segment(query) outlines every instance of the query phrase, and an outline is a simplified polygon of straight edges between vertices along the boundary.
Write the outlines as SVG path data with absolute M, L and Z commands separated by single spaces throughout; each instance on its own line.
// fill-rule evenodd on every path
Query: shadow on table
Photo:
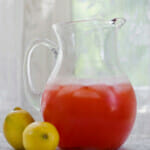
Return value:
M 121 150 L 131 150 L 133 149 L 127 148 L 121 147 L 123 148 L 118 149 Z

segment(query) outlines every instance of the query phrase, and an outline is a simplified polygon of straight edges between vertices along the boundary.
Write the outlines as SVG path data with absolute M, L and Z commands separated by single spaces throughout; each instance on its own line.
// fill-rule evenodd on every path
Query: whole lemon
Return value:
M 31 124 L 24 130 L 23 135 L 23 143 L 26 150 L 55 150 L 58 145 L 59 141 L 59 135 L 57 130 L 52 124 L 45 122 L 35 122 Z
M 28 125 L 34 121 L 34 120 L 30 114 L 26 111 L 18 107 L 17 106 L 14 110 L 7 115 L 4 121 L 3 128 L 4 135 L 6 138 L 9 144 L 15 148 L 16 150 L 20 150 L 24 149 L 23 144 L 23 132 L 27 125 Z

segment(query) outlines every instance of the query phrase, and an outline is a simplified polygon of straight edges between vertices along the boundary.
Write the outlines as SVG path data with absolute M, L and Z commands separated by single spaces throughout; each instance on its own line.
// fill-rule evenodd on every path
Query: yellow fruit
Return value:
M 23 109 L 19 107 L 16 107 L 12 110 L 16 111 L 19 110 L 23 110 Z
M 58 145 L 59 141 L 59 135 L 56 128 L 51 124 L 46 122 L 35 122 L 31 124 L 24 130 L 23 135 L 23 143 L 26 150 L 55 150 Z
M 26 111 L 22 109 L 17 107 L 17 108 L 14 109 L 14 111 L 10 112 L 6 117 L 4 121 L 3 129 L 4 135 L 6 138 L 9 144 L 15 148 L 16 150 L 20 150 L 24 149 L 23 144 L 23 132 L 26 127 L 27 126 L 31 123 L 35 121 L 34 120 L 30 114 Z

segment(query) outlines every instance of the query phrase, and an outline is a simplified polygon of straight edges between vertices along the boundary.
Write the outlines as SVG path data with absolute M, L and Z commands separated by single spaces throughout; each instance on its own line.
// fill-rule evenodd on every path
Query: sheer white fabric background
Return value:
M 21 77 L 20 72 L 21 74 L 22 48 L 22 42 L 23 22 L 23 9 L 24 11 L 23 5 L 23 1 L 17 0 L 12 1 L 8 0 L 1 0 L 0 3 L 0 71 L 1 69 L 0 78 L 0 149 L 7 149 L 8 145 L 2 136 L 2 124 L 5 114 L 17 105 L 20 105 L 21 101 L 21 94 L 20 96 L 21 90 Z

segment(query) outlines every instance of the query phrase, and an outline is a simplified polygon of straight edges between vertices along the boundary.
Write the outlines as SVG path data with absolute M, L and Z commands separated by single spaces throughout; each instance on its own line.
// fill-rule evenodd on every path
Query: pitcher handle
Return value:
M 31 75 L 31 58 L 33 53 L 36 49 L 38 47 L 42 45 L 43 46 L 47 47 L 51 52 L 55 58 L 55 62 L 56 61 L 58 53 L 56 49 L 56 43 L 55 45 L 52 41 L 48 40 L 38 40 L 34 42 L 31 46 L 27 52 L 25 56 L 24 64 L 24 68 L 23 72 L 24 70 L 23 76 L 24 84 L 24 88 L 25 94 L 30 103 L 38 110 L 40 110 L 40 99 L 42 92 L 43 91 L 36 90 L 36 89 L 33 84 L 32 82 Z

